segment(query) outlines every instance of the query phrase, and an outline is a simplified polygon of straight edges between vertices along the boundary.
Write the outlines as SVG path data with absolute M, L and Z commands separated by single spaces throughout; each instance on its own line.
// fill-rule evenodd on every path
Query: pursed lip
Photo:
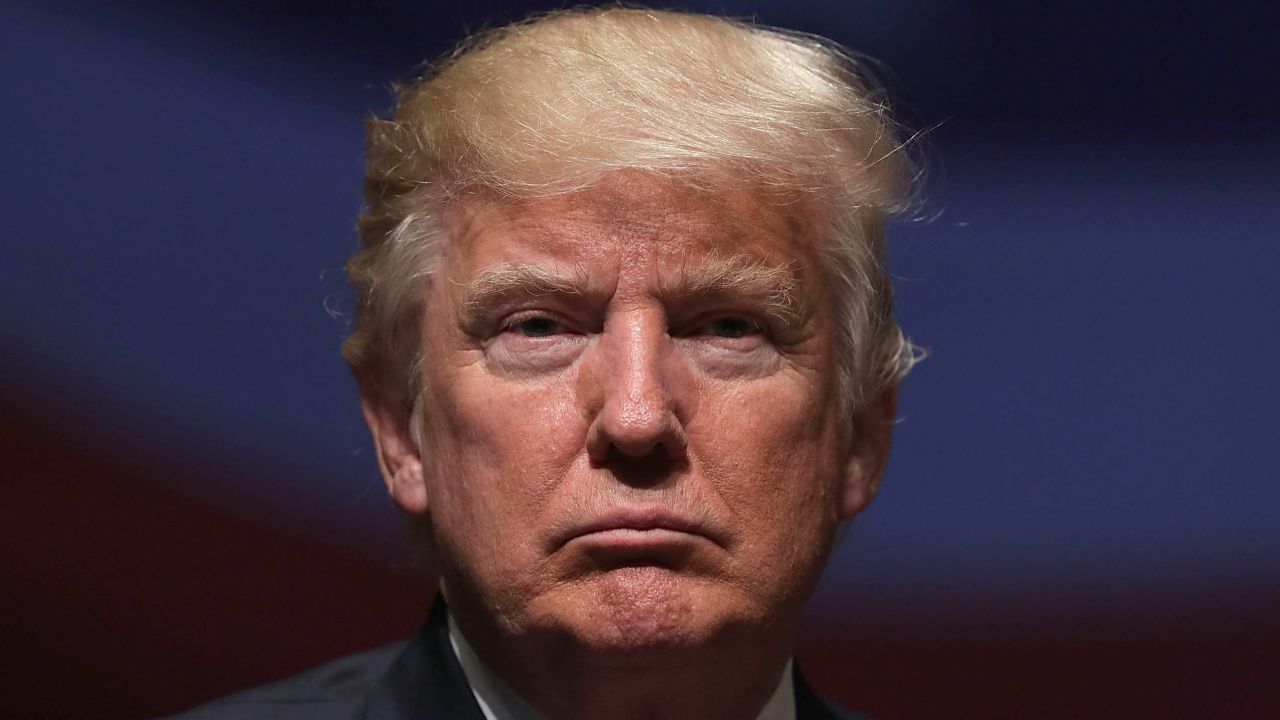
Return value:
M 557 546 L 563 546 L 579 538 L 588 539 L 594 536 L 604 536 L 615 531 L 632 531 L 640 533 L 648 531 L 664 531 L 689 535 L 708 540 L 718 545 L 724 545 L 717 533 L 708 524 L 662 507 L 626 507 L 614 508 L 594 516 L 584 522 L 575 524 L 558 539 Z

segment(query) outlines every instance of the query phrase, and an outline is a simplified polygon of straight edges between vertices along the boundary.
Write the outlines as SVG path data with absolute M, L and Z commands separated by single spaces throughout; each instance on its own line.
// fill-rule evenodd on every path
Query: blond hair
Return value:
M 703 186 L 718 176 L 817 200 L 826 217 L 828 266 L 839 333 L 840 389 L 854 408 L 876 389 L 897 382 L 917 358 L 892 316 L 892 289 L 884 265 L 884 221 L 906 207 L 913 181 L 912 168 L 883 99 L 848 53 L 820 38 L 712 16 L 614 7 L 560 11 L 487 32 L 466 42 L 417 81 L 402 88 L 391 119 L 368 121 L 366 205 L 357 222 L 363 245 L 347 265 L 357 302 L 355 328 L 342 350 L 364 392 L 410 407 L 417 395 L 421 364 L 421 309 L 427 283 L 446 238 L 442 214 L 450 202 L 474 190 L 512 198 L 548 197 L 587 188 L 612 169 L 640 170 Z

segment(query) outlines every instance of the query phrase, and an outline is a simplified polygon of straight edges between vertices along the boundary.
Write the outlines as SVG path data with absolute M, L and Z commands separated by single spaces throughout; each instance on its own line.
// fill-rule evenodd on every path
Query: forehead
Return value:
M 802 275 L 810 275 L 819 253 L 815 203 L 738 184 L 712 189 L 644 174 L 621 171 L 609 174 L 590 188 L 562 196 L 519 201 L 501 200 L 476 195 L 453 209 L 449 222 L 451 275 L 470 275 L 490 266 L 511 262 L 536 262 L 549 265 L 576 264 L 596 274 L 644 265 L 657 270 L 670 269 L 670 265 L 710 257 L 748 257 L 773 265 L 788 265 Z

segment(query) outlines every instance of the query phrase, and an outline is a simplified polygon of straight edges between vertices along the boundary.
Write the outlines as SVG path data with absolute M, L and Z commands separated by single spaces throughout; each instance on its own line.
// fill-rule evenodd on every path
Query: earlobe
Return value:
M 841 520 L 851 519 L 864 509 L 875 497 L 886 466 L 892 439 L 892 434 L 897 408 L 897 385 L 882 389 L 854 422 L 853 436 L 845 463 L 842 488 L 838 513 Z
M 413 515 L 424 515 L 429 507 L 422 461 L 417 441 L 412 430 L 414 417 L 394 410 L 386 403 L 366 396 L 362 402 L 363 413 L 370 429 L 380 470 L 392 499 L 406 512 Z

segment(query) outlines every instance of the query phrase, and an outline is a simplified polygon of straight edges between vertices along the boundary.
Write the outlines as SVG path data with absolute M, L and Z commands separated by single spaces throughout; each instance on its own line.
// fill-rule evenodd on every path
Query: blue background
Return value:
M 1073 616 L 1131 618 L 1207 602 L 1216 616 L 1280 599 L 1280 393 L 1274 269 L 1280 260 L 1280 91 L 1274 15 L 1260 5 L 911 2 L 688 4 L 827 35 L 879 60 L 907 123 L 921 129 L 928 170 L 923 217 L 890 229 L 900 322 L 932 354 L 905 382 L 893 457 L 882 492 L 838 552 L 814 608 L 830 616 L 856 606 L 857 622 L 898 621 L 901 631 L 976 640 Z M 4 262 L 0 264 L 0 368 L 12 424 L 29 423 L 62 451 L 129 460 L 153 483 L 218 511 L 337 547 L 376 563 L 400 556 L 400 529 L 375 470 L 354 387 L 338 354 L 350 302 L 342 266 L 356 244 L 364 118 L 387 111 L 390 85 L 480 26 L 521 17 L 538 4 L 381 2 L 6 3 L 0 7 L 0 192 Z M 41 538 L 27 535 L 21 552 L 40 552 Z

